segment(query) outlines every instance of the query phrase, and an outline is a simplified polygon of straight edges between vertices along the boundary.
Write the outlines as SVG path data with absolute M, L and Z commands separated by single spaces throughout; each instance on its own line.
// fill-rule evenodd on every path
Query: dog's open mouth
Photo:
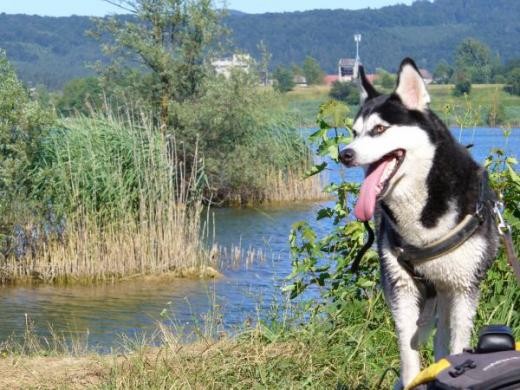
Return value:
M 377 199 L 384 197 L 389 190 L 391 179 L 394 177 L 405 158 L 405 151 L 401 149 L 397 149 L 370 165 L 367 170 L 365 178 L 361 187 L 359 197 L 354 210 L 354 214 L 359 220 L 366 221 L 370 220 L 373 216 Z

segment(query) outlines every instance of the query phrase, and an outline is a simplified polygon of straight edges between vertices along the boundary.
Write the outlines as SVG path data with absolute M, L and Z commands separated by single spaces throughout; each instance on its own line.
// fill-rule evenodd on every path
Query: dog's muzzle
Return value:
M 339 159 L 342 163 L 348 167 L 352 167 L 354 165 L 355 157 L 355 152 L 354 150 L 350 148 L 346 148 L 339 153 Z

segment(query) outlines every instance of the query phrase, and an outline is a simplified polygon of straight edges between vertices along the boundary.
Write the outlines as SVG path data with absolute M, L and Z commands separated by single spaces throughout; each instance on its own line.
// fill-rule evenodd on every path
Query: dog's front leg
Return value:
M 477 307 L 479 298 L 479 292 L 475 289 L 474 291 L 470 290 L 466 291 L 457 291 L 453 292 L 450 301 L 451 305 L 450 306 L 450 354 L 458 354 L 463 352 L 463 349 L 469 347 L 473 322 Z
M 399 281 L 390 284 L 384 283 L 385 293 L 392 312 L 397 332 L 401 366 L 401 383 L 396 385 L 396 389 L 406 385 L 413 380 L 420 371 L 420 358 L 416 339 L 418 335 L 418 327 L 417 323 L 419 318 L 420 312 L 419 301 L 420 303 L 420 294 L 413 280 L 405 273 Z
M 420 357 L 417 349 L 413 349 L 417 346 L 414 340 L 417 336 L 418 329 L 417 322 L 419 318 L 419 309 L 418 298 L 413 288 L 397 291 L 395 295 L 395 300 L 392 305 L 392 311 L 397 331 L 400 354 L 401 366 L 401 380 L 404 387 L 414 379 L 416 375 L 420 372 Z

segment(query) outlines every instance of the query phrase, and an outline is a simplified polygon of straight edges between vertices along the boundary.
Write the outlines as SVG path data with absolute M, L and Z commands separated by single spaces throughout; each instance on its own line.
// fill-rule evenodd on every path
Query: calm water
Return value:
M 216 240 L 223 246 L 238 245 L 246 249 L 250 247 L 263 250 L 267 260 L 224 271 L 224 277 L 214 281 L 182 280 L 158 282 L 135 281 L 103 286 L 87 287 L 68 287 L 0 288 L 0 303 L 2 310 L 0 325 L 0 341 L 11 335 L 22 335 L 25 329 L 27 316 L 38 333 L 47 335 L 50 324 L 56 331 L 88 336 L 89 344 L 93 346 L 103 345 L 104 350 L 121 345 L 122 335 L 133 338 L 153 331 L 163 312 L 187 333 L 196 326 L 201 326 L 216 306 L 222 315 L 221 327 L 228 329 L 240 327 L 245 321 L 254 320 L 268 311 L 273 304 L 281 300 L 280 287 L 283 283 L 283 278 L 290 272 L 287 239 L 291 224 L 300 220 L 314 221 L 315 212 L 324 203 L 305 203 L 258 209 L 224 209 L 215 211 L 216 229 Z M 461 139 L 462 144 L 476 144 L 472 151 L 477 161 L 482 161 L 492 147 L 502 147 L 518 157 L 520 149 L 520 129 L 515 129 L 506 144 L 501 131 L 496 129 L 462 130 Z M 339 170 L 328 172 L 333 181 L 343 177 L 349 180 L 361 180 L 361 170 Z M 323 231 L 329 228 L 323 223 L 317 229 Z M 454 133 L 458 139 L 460 133 L 457 129 Z

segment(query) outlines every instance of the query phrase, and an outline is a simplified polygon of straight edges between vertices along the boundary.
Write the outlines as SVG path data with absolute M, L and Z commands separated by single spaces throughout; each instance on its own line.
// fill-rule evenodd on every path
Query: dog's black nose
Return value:
M 355 153 L 353 149 L 349 148 L 342 150 L 339 155 L 339 158 L 341 162 L 347 166 L 352 166 L 354 162 L 355 157 Z

